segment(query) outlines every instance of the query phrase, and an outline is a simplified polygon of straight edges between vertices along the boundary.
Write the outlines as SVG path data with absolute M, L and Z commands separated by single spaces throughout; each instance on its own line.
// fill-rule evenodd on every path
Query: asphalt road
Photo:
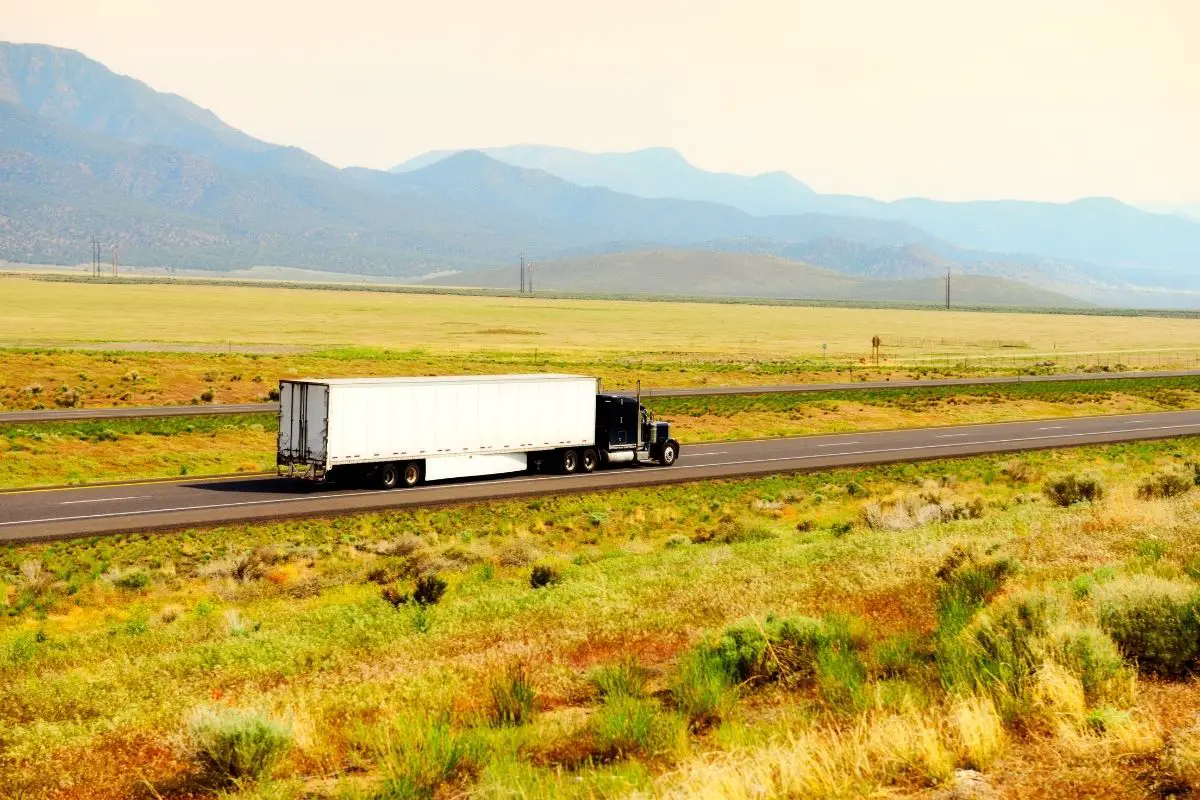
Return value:
M 1192 377 L 1200 378 L 1200 369 L 1156 372 L 1083 373 L 1036 376 L 1009 376 L 986 378 L 965 378 L 858 382 L 697 387 L 645 389 L 642 397 L 674 397 L 728 395 L 749 395 L 779 393 L 815 393 L 819 392 L 963 386 L 982 386 L 1027 383 Z M 278 409 L 278 403 L 262 403 L 196 406 L 191 405 L 140 407 L 92 408 L 0 412 L 0 423 L 19 423 L 126 418 L 211 415 L 259 413 L 275 413 Z M 615 391 L 611 394 L 634 396 L 633 391 Z
M 405 490 L 352 489 L 278 478 L 191 480 L 0 494 L 0 541 L 15 542 L 292 517 L 326 515 L 408 506 L 444 504 L 533 495 L 638 486 L 857 465 L 864 465 L 1200 434 L 1200 411 L 1081 418 L 692 445 L 684 444 L 679 461 L 673 467 L 633 466 L 570 476 L 526 476 L 436 484 Z

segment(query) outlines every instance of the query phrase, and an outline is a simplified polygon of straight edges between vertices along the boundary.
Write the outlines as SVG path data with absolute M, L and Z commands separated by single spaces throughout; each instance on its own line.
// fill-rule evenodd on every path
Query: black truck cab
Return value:
M 679 444 L 670 438 L 669 422 L 652 420 L 650 413 L 634 398 L 617 395 L 598 394 L 596 400 L 596 443 L 605 461 L 614 462 L 654 460 L 666 465 L 672 465 L 679 454 Z

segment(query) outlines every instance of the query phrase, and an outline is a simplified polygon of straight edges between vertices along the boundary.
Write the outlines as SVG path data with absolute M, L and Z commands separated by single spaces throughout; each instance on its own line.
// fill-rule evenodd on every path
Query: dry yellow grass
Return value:
M 867 356 L 872 336 L 980 343 L 971 350 L 977 355 L 1000 352 L 985 343 L 1022 341 L 1030 352 L 1115 351 L 1195 347 L 1195 321 L 1183 319 L 1006 313 L 987 313 L 583 300 L 521 299 L 224 286 L 57 283 L 3 275 L 0 279 L 0 345 L 34 345 L 82 342 L 174 342 L 306 345 L 316 347 L 350 345 L 457 352 L 480 350 L 577 353 L 705 353 L 770 359 L 820 354 L 824 342 L 831 357 Z

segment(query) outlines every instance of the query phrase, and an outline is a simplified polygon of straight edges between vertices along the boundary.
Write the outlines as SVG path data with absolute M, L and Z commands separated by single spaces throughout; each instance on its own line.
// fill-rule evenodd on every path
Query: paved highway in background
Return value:
M 817 469 L 1183 436 L 1200 435 L 1200 411 L 1173 412 L 1078 418 L 691 445 L 684 443 L 679 461 L 672 467 L 643 465 L 597 471 L 593 474 L 528 476 L 446 483 L 392 491 L 348 488 L 273 477 L 198 479 L 85 488 L 0 493 L 0 541 L 21 542 L 100 534 L 347 513 L 581 491 L 620 488 Z
M 834 391 L 859 391 L 866 390 L 1000 385 L 1026 383 L 1194 377 L 1200 378 L 1200 369 L 1156 372 L 1081 373 L 1052 375 L 912 380 L 872 381 L 744 386 L 726 386 L 644 389 L 642 398 L 726 395 L 749 395 L 779 393 L 814 393 Z M 262 413 L 275 413 L 279 409 L 277 403 L 259 403 L 219 405 L 193 405 L 64 409 L 0 412 L 0 423 L 18 423 L 131 418 Z M 610 393 L 633 397 L 633 391 L 619 390 Z

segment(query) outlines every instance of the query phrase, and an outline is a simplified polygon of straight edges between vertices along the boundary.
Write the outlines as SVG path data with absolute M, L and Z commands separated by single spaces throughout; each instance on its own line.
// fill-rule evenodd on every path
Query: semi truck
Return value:
M 371 482 L 385 489 L 414 486 L 423 482 L 521 472 L 591 472 L 597 468 L 651 462 L 670 467 L 679 458 L 680 444 L 670 436 L 669 423 L 654 419 L 637 397 L 601 393 L 598 378 L 563 374 L 508 375 L 280 380 L 277 473 L 319 481 Z

